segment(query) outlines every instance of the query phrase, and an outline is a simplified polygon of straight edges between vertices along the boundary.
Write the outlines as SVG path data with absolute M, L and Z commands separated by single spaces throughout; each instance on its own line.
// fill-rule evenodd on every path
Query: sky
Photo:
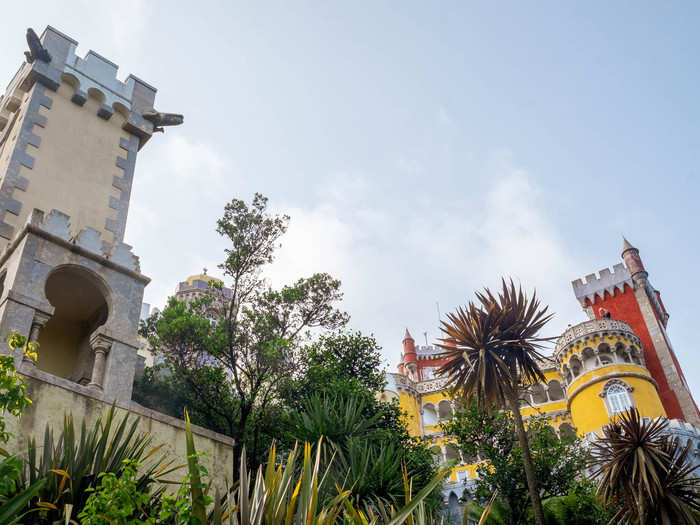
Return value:
M 700 361 L 697 357 L 698 235 L 700 76 L 698 64 L 700 4 L 635 2 L 276 2 L 40 1 L 4 4 L 0 24 L 0 78 L 10 79 L 23 60 L 25 28 L 52 25 L 80 42 L 79 56 L 92 49 L 120 65 L 120 79 L 132 73 L 158 88 L 157 109 L 185 114 L 185 124 L 154 137 L 139 153 L 125 239 L 140 257 L 142 272 L 151 278 L 144 300 L 160 308 L 181 280 L 206 268 L 216 276 L 226 244 L 215 232 L 215 222 L 231 198 L 250 200 L 256 191 L 268 196 L 272 212 L 290 214 L 291 223 L 275 262 L 265 274 L 275 288 L 317 272 L 327 272 L 343 281 L 343 308 L 351 314 L 350 328 L 375 335 L 392 370 L 399 359 L 406 327 L 421 345 L 439 338 L 438 317 L 469 301 L 482 286 L 496 286 L 503 275 L 536 292 L 556 315 L 542 335 L 555 336 L 586 317 L 572 293 L 571 281 L 619 262 L 623 233 L 639 249 L 652 281 L 670 313 L 668 332 L 694 394 L 700 397 Z

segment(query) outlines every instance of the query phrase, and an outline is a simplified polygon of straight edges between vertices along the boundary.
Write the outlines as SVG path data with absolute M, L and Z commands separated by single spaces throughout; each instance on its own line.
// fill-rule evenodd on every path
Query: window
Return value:
M 628 391 L 624 386 L 617 384 L 613 384 L 607 390 L 607 395 L 609 408 L 611 413 L 616 414 L 624 411 L 633 406 Z

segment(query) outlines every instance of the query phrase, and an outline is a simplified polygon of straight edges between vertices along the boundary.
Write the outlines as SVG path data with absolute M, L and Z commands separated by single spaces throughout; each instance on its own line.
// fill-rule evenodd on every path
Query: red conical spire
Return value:
M 415 342 L 407 328 L 403 339 L 404 355 L 404 363 L 413 363 L 417 362 L 417 357 L 415 347 Z
M 643 272 L 646 276 L 646 271 L 640 256 L 638 249 L 631 245 L 627 239 L 623 235 L 623 249 L 621 255 L 632 277 Z

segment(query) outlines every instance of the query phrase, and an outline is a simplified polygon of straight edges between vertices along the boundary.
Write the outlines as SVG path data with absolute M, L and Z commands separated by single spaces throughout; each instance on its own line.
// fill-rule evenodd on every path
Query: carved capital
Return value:
M 89 341 L 91 349 L 96 352 L 108 353 L 111 348 L 113 341 L 110 337 L 100 333 L 96 333 L 91 336 Z
M 34 314 L 32 325 L 36 325 L 40 328 L 43 328 L 46 323 L 48 322 L 51 317 L 51 315 L 39 311 L 35 311 Z

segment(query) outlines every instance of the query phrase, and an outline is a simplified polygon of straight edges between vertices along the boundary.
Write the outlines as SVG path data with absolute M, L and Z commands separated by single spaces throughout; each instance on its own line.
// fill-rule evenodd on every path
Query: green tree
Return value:
M 323 391 L 336 393 L 342 391 L 346 393 L 359 392 L 368 392 L 372 394 L 382 391 L 386 383 L 384 371 L 381 367 L 381 348 L 372 336 L 365 336 L 359 332 L 353 333 L 338 332 L 321 336 L 318 341 L 304 348 L 301 353 L 299 374 L 290 385 L 292 397 L 302 399 L 311 394 Z
M 458 409 L 453 419 L 441 425 L 445 434 L 455 439 L 464 457 L 473 462 L 478 456 L 483 462 L 478 468 L 479 478 L 472 496 L 479 502 L 486 503 L 496 490 L 508 513 L 510 522 L 515 525 L 529 522 L 528 489 L 522 452 L 515 431 L 515 422 L 511 413 L 501 411 L 489 413 L 480 409 L 474 402 L 466 408 Z M 578 439 L 571 437 L 558 438 L 554 430 L 549 424 L 545 415 L 529 418 L 527 432 L 535 479 L 542 498 L 567 495 L 581 477 L 587 462 L 588 454 Z
M 323 435 L 326 460 L 333 463 L 331 470 L 337 482 L 352 487 L 352 500 L 364 504 L 388 502 L 396 506 L 403 498 L 402 465 L 405 465 L 415 491 L 422 489 L 436 472 L 436 457 L 425 443 L 409 436 L 404 417 L 397 403 L 389 403 L 378 400 L 377 394 L 385 388 L 385 375 L 381 365 L 381 349 L 374 338 L 360 333 L 337 332 L 322 336 L 314 343 L 304 348 L 301 355 L 299 375 L 288 386 L 286 401 L 291 415 L 287 443 L 290 448 L 297 441 L 317 442 Z M 436 511 L 440 500 L 439 488 L 428 496 L 426 504 L 431 511 Z
M 238 472 L 242 450 L 247 439 L 258 430 L 251 426 L 280 401 L 280 389 L 297 370 L 300 345 L 309 340 L 311 328 L 338 329 L 346 324 L 348 316 L 333 306 L 342 298 L 340 282 L 323 273 L 314 274 L 280 290 L 272 290 L 260 275 L 264 268 L 274 260 L 274 252 L 287 227 L 289 217 L 270 215 L 267 210 L 267 199 L 257 193 L 249 207 L 244 201 L 235 199 L 225 206 L 223 217 L 217 223 L 217 232 L 231 244 L 225 251 L 225 260 L 219 267 L 230 282 L 230 293 L 224 291 L 220 284 L 215 284 L 209 296 L 187 305 L 172 299 L 162 313 L 158 314 L 145 325 L 143 332 L 148 338 L 152 351 L 164 357 L 171 373 L 196 396 L 207 417 L 214 417 L 227 428 L 227 433 L 235 440 L 233 472 Z
M 530 301 L 521 289 L 516 290 L 512 280 L 509 287 L 503 279 L 501 291 L 496 298 L 487 287 L 483 293 L 476 293 L 478 305 L 470 301 L 468 306 L 448 315 L 448 321 L 443 321 L 441 329 L 444 334 L 441 345 L 449 361 L 438 372 L 447 375 L 456 392 L 468 404 L 473 398 L 483 410 L 490 410 L 494 407 L 511 409 L 519 443 L 531 501 L 537 525 L 545 525 L 537 481 L 524 424 L 520 412 L 520 395 L 526 386 L 546 379 L 537 362 L 543 357 L 538 351 L 544 339 L 538 337 L 539 330 L 552 318 L 547 313 L 547 307 L 541 307 L 535 295 Z

